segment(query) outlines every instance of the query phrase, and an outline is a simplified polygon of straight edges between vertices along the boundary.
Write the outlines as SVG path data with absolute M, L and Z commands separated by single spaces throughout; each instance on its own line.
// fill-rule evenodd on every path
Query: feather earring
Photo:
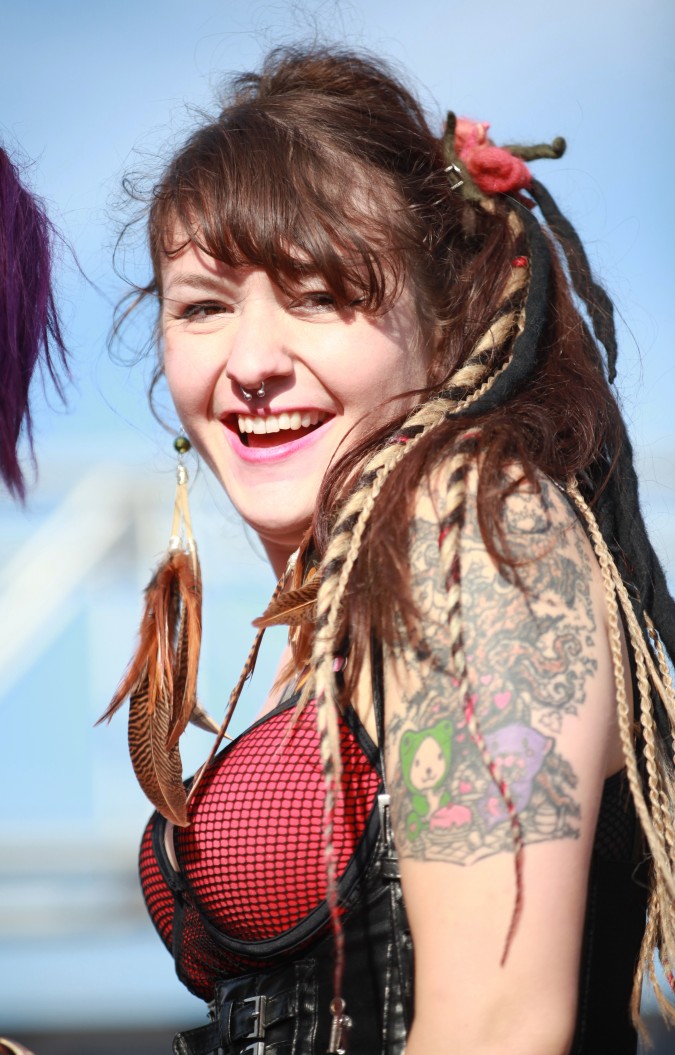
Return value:
M 173 443 L 178 456 L 176 493 L 171 534 L 167 551 L 145 591 L 145 607 L 140 626 L 138 647 L 109 706 L 99 721 L 110 720 L 129 695 L 129 750 L 134 771 L 143 791 L 160 813 L 177 826 L 187 826 L 187 796 L 182 777 L 182 767 L 178 742 L 189 721 L 217 732 L 219 727 L 196 702 L 197 673 L 201 640 L 201 572 L 191 525 L 187 491 L 188 475 L 182 459 L 192 446 L 185 436 L 179 435 Z

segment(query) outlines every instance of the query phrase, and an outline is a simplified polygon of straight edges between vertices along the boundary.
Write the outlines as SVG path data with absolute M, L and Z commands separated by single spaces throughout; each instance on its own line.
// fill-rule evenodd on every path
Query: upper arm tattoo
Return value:
M 549 482 L 542 481 L 540 495 L 519 492 L 506 500 L 504 532 L 517 563 L 515 570 L 498 569 L 485 552 L 472 499 L 468 498 L 461 553 L 463 643 L 469 672 L 470 700 L 488 754 L 517 811 L 525 842 L 578 836 L 580 809 L 575 793 L 578 777 L 556 745 L 564 717 L 579 713 L 595 670 L 596 626 L 591 597 L 591 570 L 586 540 L 570 508 Z M 512 849 L 511 824 L 504 800 L 469 732 L 452 667 L 446 592 L 439 563 L 439 522 L 431 515 L 417 517 L 412 527 L 411 568 L 414 595 L 420 610 L 420 636 L 397 649 L 387 676 L 396 678 L 395 701 L 387 713 L 387 749 L 394 828 L 400 854 L 410 857 L 468 863 L 495 852 Z

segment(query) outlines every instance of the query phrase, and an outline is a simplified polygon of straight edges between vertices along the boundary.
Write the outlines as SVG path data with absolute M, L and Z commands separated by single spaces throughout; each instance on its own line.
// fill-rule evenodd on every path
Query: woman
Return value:
M 611 306 L 590 275 L 582 247 L 524 161 L 560 155 L 565 146 L 498 149 L 487 139 L 487 126 L 450 118 L 442 138 L 433 135 L 418 104 L 382 64 L 349 52 L 273 52 L 260 73 L 240 77 L 220 117 L 196 131 L 155 186 L 148 222 L 154 277 L 141 296 L 158 296 L 161 363 L 186 434 L 262 541 L 280 583 L 259 626 L 288 622 L 290 643 L 260 720 L 200 771 L 186 801 L 176 740 L 194 708 L 200 584 L 181 467 L 170 553 L 149 587 L 139 651 L 107 714 L 131 692 L 130 744 L 137 775 L 159 809 L 143 839 L 140 871 L 150 913 L 187 987 L 211 1003 L 211 1024 L 176 1037 L 177 1053 L 355 1052 L 549 1055 L 634 1052 L 640 981 L 655 945 L 672 949 L 673 838 L 670 733 L 674 712 L 664 648 L 675 654 L 673 606 L 640 517 L 630 448 L 612 391 L 615 351 Z M 233 694 L 223 730 L 255 660 L 259 636 Z M 547 233 L 530 212 L 535 200 L 548 220 Z M 649 885 L 650 923 L 640 952 Z

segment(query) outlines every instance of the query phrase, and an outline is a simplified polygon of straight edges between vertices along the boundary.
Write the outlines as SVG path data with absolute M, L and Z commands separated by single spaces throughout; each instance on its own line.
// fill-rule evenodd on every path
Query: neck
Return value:
M 285 545 L 281 545 L 262 539 L 262 543 L 271 566 L 277 579 L 279 579 L 285 571 L 291 555 L 295 552 L 294 548 Z

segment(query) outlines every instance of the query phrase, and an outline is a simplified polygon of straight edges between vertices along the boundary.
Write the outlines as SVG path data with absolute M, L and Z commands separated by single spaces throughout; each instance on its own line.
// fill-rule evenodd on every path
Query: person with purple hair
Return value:
M 30 384 L 38 363 L 47 371 L 59 394 L 63 399 L 63 385 L 59 367 L 68 376 L 68 362 L 52 286 L 53 248 L 56 232 L 42 205 L 21 182 L 17 169 L 5 150 L 0 146 L 0 477 L 10 494 L 21 501 L 25 498 L 26 485 L 17 447 L 22 433 L 27 437 L 29 452 L 33 455 Z
M 0 146 L 0 478 L 11 496 L 23 502 L 26 490 L 25 477 L 17 449 L 22 433 L 27 437 L 29 452 L 33 455 L 30 385 L 38 363 L 47 371 L 59 395 L 64 398 L 61 372 L 69 377 L 67 356 L 54 296 L 52 281 L 53 245 L 57 234 L 42 205 L 21 182 L 17 169 L 4 149 Z M 33 1055 L 26 1048 L 7 1038 L 0 1036 L 0 1055 Z

